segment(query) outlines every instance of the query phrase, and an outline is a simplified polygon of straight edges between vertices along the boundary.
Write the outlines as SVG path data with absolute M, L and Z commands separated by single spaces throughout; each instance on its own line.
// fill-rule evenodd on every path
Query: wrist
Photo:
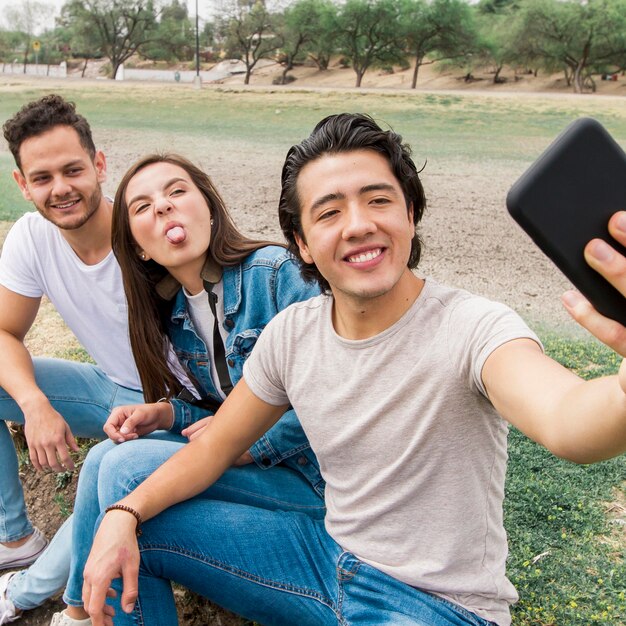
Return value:
M 174 409 L 168 398 L 162 398 L 157 401 L 157 405 L 159 406 L 160 415 L 159 424 L 160 429 L 170 431 L 174 424 Z
M 21 398 L 16 396 L 15 400 L 27 420 L 27 415 L 40 413 L 50 408 L 51 407 L 49 399 L 38 389 Z
M 142 533 L 141 527 L 143 523 L 143 520 L 141 515 L 138 511 L 131 507 L 120 503 L 117 503 L 109 506 L 105 509 L 105 513 L 108 514 L 112 511 L 119 511 L 135 518 L 135 533 L 138 538 Z

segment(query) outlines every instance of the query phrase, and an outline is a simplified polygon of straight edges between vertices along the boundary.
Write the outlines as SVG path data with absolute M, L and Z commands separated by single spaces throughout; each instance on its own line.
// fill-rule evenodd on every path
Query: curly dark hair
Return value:
M 24 141 L 30 138 L 44 133 L 59 125 L 71 126 L 77 133 L 81 144 L 93 160 L 95 158 L 96 150 L 89 124 L 83 116 L 77 113 L 75 104 L 66 100 L 58 94 L 51 94 L 26 104 L 11 118 L 3 124 L 3 133 L 16 162 L 17 167 L 22 170 L 19 152 L 21 146 Z
M 369 115 L 342 113 L 326 117 L 316 125 L 310 136 L 288 150 L 282 173 L 279 206 L 279 220 L 284 235 L 288 242 L 288 249 L 301 261 L 301 272 L 306 281 L 316 281 L 324 291 L 330 291 L 330 286 L 314 264 L 306 264 L 302 259 L 296 240 L 296 235 L 305 241 L 301 220 L 301 210 L 297 187 L 298 176 L 305 165 L 325 155 L 360 150 L 373 150 L 384 156 L 388 161 L 392 171 L 401 186 L 407 206 L 413 208 L 413 221 L 416 229 L 422 217 L 426 204 L 424 192 L 416 167 L 411 157 L 411 148 L 402 142 L 402 137 L 391 130 L 385 131 Z M 411 270 L 418 266 L 421 254 L 421 239 L 416 230 L 411 243 L 411 252 L 407 265 Z

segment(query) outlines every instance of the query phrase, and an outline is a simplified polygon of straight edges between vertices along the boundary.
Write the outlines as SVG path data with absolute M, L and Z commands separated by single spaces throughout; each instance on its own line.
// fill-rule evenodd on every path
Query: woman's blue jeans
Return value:
M 323 521 L 301 512 L 262 508 L 245 504 L 198 497 L 172 507 L 144 524 L 139 542 L 141 554 L 139 598 L 132 615 L 124 614 L 117 602 L 115 625 L 172 626 L 178 623 L 170 584 L 173 580 L 238 614 L 267 626 L 276 625 L 320 626 L 329 625 L 365 625 L 484 626 L 488 622 L 458 606 L 400 582 L 342 550 L 326 532 Z M 104 508 L 125 496 L 135 485 L 129 464 L 117 459 L 116 472 L 101 469 L 99 480 L 100 506 Z M 121 596 L 121 580 L 113 584 Z
M 73 550 L 69 578 L 64 597 L 66 604 L 82 607 L 83 570 L 90 551 L 95 527 L 101 510 L 99 503 L 108 497 L 106 486 L 111 479 L 123 486 L 125 492 L 131 491 L 149 476 L 187 442 L 184 437 L 163 431 L 158 431 L 145 438 L 118 444 L 106 440 L 90 450 L 81 470 L 75 503 L 72 546 Z M 263 470 L 255 464 L 228 469 L 217 482 L 199 496 L 200 499 L 215 500 L 251 505 L 260 509 L 297 511 L 317 519 L 322 519 L 325 512 L 324 501 L 315 491 L 309 482 L 298 473 L 280 465 Z

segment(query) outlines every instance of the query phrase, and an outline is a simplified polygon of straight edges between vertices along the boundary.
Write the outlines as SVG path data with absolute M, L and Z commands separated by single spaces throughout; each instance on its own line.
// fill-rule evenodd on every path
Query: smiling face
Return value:
M 412 209 L 408 207 L 401 187 L 384 156 L 372 150 L 359 150 L 325 155 L 306 164 L 298 175 L 297 186 L 304 239 L 296 237 L 303 260 L 307 263 L 314 263 L 330 285 L 336 302 L 349 300 L 358 304 L 368 300 L 384 297 L 392 300 L 414 276 L 407 266 L 414 232 Z
M 106 179 L 106 162 L 102 152 L 97 152 L 93 160 L 80 142 L 79 137 L 75 130 L 68 126 L 61 125 L 43 133 L 26 139 L 20 147 L 21 171 L 16 170 L 13 175 L 20 188 L 25 199 L 33 202 L 38 211 L 48 220 L 60 228 L 66 230 L 75 230 L 84 225 L 96 212 L 102 203 L 103 199 L 100 184 Z
M 206 199 L 183 167 L 167 162 L 157 162 L 146 166 L 135 174 L 126 187 L 125 196 L 131 233 L 138 247 L 138 252 L 143 260 L 153 259 L 173 274 L 187 287 L 189 276 L 199 280 L 200 270 L 205 260 L 211 239 L 211 213 Z

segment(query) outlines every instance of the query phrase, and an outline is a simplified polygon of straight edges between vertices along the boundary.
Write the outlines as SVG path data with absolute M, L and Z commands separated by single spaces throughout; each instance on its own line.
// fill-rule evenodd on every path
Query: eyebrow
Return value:
M 310 208 L 310 212 L 313 212 L 325 204 L 337 200 L 344 200 L 346 195 L 340 192 L 330 193 L 323 196 L 314 201 Z M 397 195 L 397 191 L 395 187 L 388 183 L 373 183 L 375 184 L 365 185 L 359 189 L 359 196 L 374 191 L 389 191 Z
M 173 177 L 165 183 L 162 187 L 162 189 L 166 189 L 172 185 L 178 182 L 182 182 L 189 183 L 189 181 L 181 177 Z M 147 198 L 149 194 L 143 193 L 145 194 L 139 194 L 135 196 L 127 202 L 127 206 L 131 207 L 131 205 L 139 200 Z

